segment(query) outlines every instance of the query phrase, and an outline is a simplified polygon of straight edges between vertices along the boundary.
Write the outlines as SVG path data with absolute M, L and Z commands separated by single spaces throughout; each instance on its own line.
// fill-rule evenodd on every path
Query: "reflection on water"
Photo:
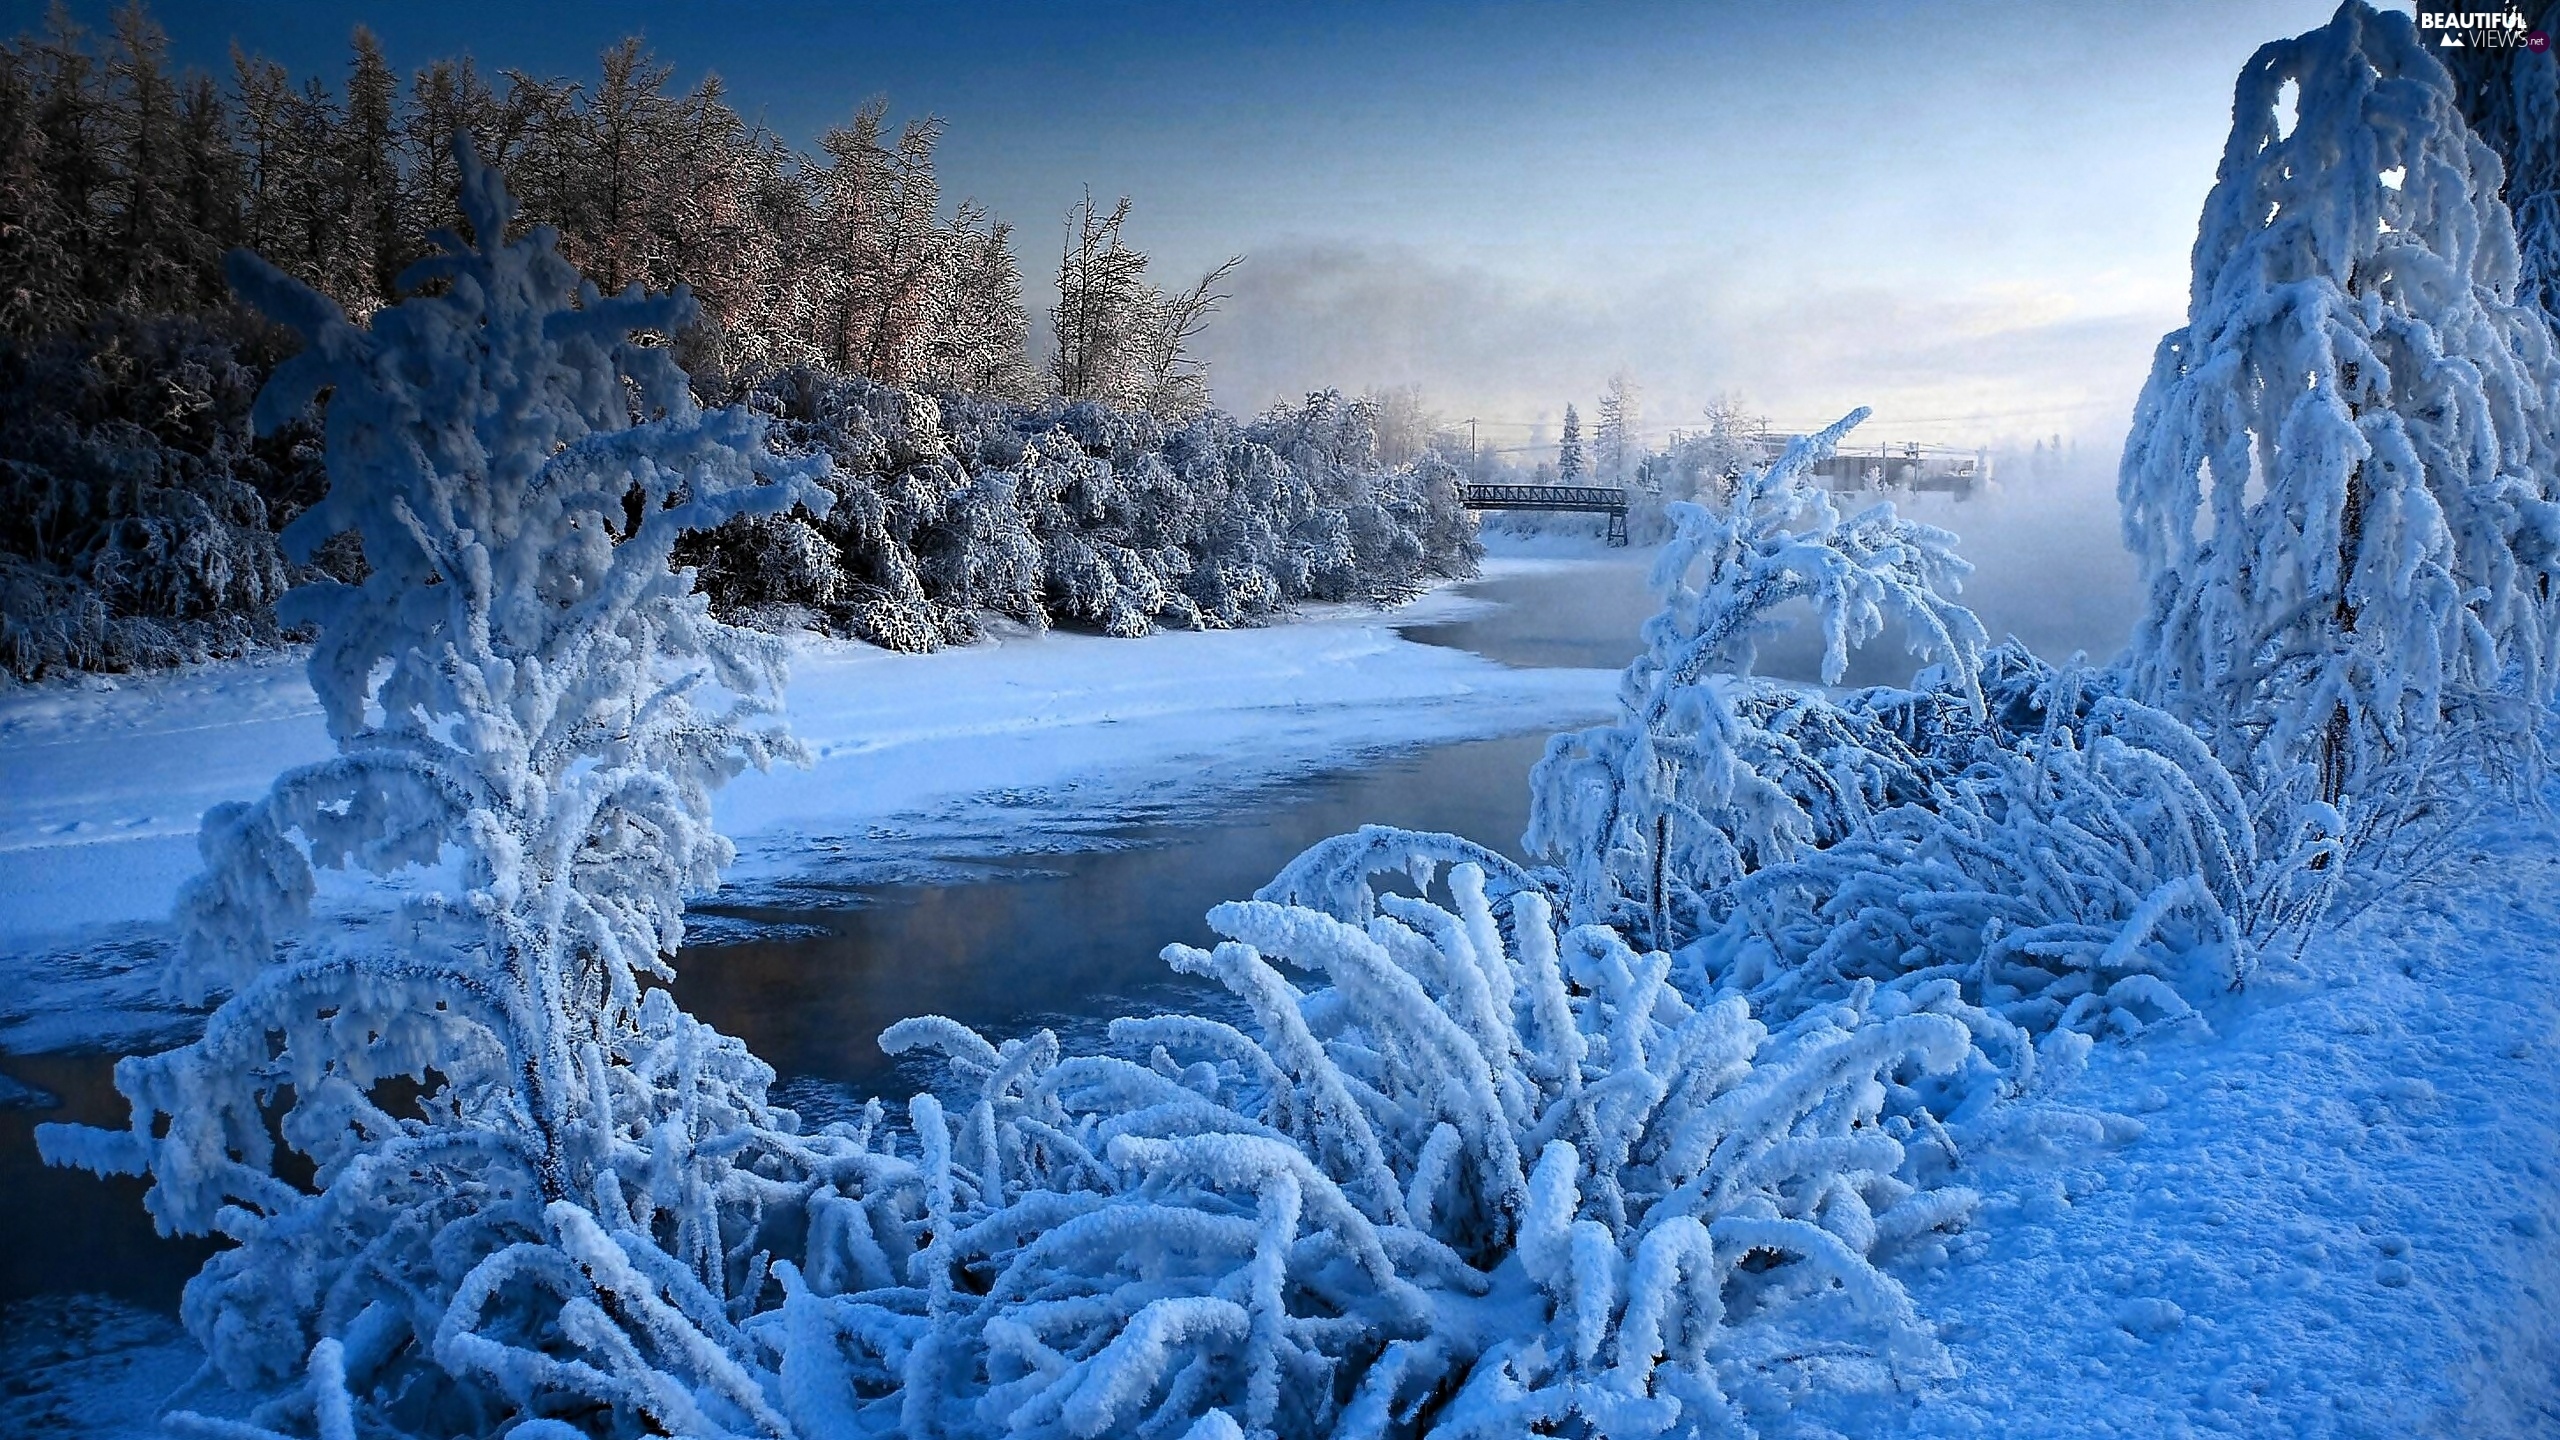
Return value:
M 1640 626 L 1656 607 L 1646 580 L 1655 551 L 1642 551 L 1621 562 L 1530 573 L 1474 582 L 1464 587 L 1466 595 L 1497 604 L 1500 608 L 1453 621 L 1401 627 L 1405 637 L 1422 643 L 1470 651 L 1516 667 L 1621 669 L 1638 652 Z
M 124 1100 L 112 1087 L 113 1056 L 8 1056 L 4 1067 L 13 1078 L 49 1090 L 64 1102 L 57 1109 L 0 1109 L 0 1223 L 15 1240 L 0 1247 L 0 1305 L 30 1296 L 76 1292 L 108 1294 L 132 1302 L 173 1309 L 183 1283 L 217 1247 L 211 1240 L 174 1240 L 159 1238 L 140 1201 L 146 1184 L 136 1177 L 100 1179 L 88 1173 L 43 1165 L 31 1136 L 36 1123 L 67 1121 L 121 1127 L 129 1120 Z
M 860 908 L 822 912 L 746 912 L 751 918 L 802 922 L 826 933 L 689 948 L 680 960 L 677 998 L 701 1018 L 744 1040 L 784 1076 L 825 1080 L 859 1095 L 905 1093 L 917 1077 L 897 1071 L 875 1043 L 880 1029 L 911 1014 L 944 1014 L 999 1038 L 1044 1026 L 1091 1034 L 1111 1017 L 1216 1002 L 1202 982 L 1174 974 L 1157 956 L 1167 942 L 1211 943 L 1204 913 L 1219 902 L 1248 897 L 1288 860 L 1323 838 L 1371 823 L 1460 832 L 1514 856 L 1527 818 L 1526 775 L 1546 740 L 1541 734 L 1434 747 L 1271 791 L 1236 795 L 1194 824 L 1137 826 L 1114 838 L 1123 848 L 1021 861 L 991 882 L 957 886 L 895 885 L 867 889 Z

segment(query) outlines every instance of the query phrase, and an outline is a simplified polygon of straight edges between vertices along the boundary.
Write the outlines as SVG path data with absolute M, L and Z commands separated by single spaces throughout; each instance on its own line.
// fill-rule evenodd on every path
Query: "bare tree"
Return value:
M 1060 301 L 1051 318 L 1057 345 L 1051 371 L 1059 393 L 1069 400 L 1094 400 L 1146 410 L 1168 418 L 1183 418 L 1206 407 L 1208 393 L 1205 369 L 1188 347 L 1226 296 L 1217 289 L 1244 258 L 1235 256 L 1205 274 L 1185 292 L 1170 296 L 1147 283 L 1148 256 L 1126 245 L 1121 233 L 1132 206 L 1124 195 L 1107 216 L 1097 211 L 1090 195 L 1068 215 L 1058 278 Z

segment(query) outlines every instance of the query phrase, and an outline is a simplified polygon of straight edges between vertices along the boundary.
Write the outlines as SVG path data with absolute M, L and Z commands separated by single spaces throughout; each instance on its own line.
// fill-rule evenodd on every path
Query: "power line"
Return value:
M 2114 407 L 2124 403 L 2118 399 L 2103 398 L 2069 403 L 1942 416 L 1908 416 L 1881 412 L 1864 427 L 1870 431 L 1878 427 L 1975 422 L 2031 416 L 2074 414 L 2087 410 Z M 1535 429 L 1560 425 L 1560 418 L 1550 417 L 1529 420 L 1478 417 L 1475 423 L 1485 428 Z M 1773 433 L 1812 433 L 1839 418 L 1835 415 L 1810 424 L 1783 423 L 1774 417 L 1756 417 Z M 1638 426 L 1634 432 L 1640 439 L 1695 429 L 1691 425 L 1663 424 Z

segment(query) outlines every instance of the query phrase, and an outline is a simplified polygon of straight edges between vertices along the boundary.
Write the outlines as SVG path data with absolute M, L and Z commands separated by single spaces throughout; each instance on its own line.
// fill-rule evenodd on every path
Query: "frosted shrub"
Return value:
M 1966 709 L 1980 714 L 1972 678 L 1986 638 L 1974 616 L 1946 596 L 1970 567 L 1955 556 L 1953 535 L 1900 517 L 1888 502 L 1843 519 L 1811 470 L 1867 413 L 1863 408 L 1818 434 L 1794 441 L 1777 463 L 1746 476 L 1725 511 L 1683 502 L 1665 507 L 1676 529 L 1652 572 L 1664 607 L 1642 627 L 1643 650 L 1622 675 L 1616 722 L 1554 737 L 1533 774 L 1529 849 L 1562 864 L 1571 913 L 1667 944 L 1698 927 L 1713 892 L 1769 859 L 1841 834 L 1875 808 L 1916 796 L 1916 758 L 1867 717 L 1749 677 L 1756 641 L 1784 623 L 1782 607 L 1810 602 L 1825 633 L 1825 683 L 1837 683 L 1851 648 L 1897 618 L 1923 654 L 1940 654 Z
M 297 556 L 352 531 L 370 568 L 362 584 L 311 583 L 286 597 L 284 618 L 319 631 L 309 669 L 339 754 L 285 773 L 264 800 L 210 811 L 200 839 L 207 869 L 183 894 L 177 983 L 193 996 L 228 990 L 196 1043 L 117 1065 L 131 1128 L 43 1127 L 39 1143 L 52 1161 L 150 1176 L 148 1205 L 163 1231 L 230 1239 L 187 1288 L 182 1314 L 222 1376 L 272 1397 L 259 1422 L 352 1434 L 332 1418 L 353 1394 L 381 1426 L 422 1434 L 482 1433 L 570 1375 L 597 1402 L 695 1434 L 690 1415 L 754 1416 L 765 1404 L 721 1351 L 735 1303 L 765 1284 L 760 1261 L 737 1251 L 764 1203 L 754 1164 L 787 1170 L 747 1138 L 791 1121 L 765 1106 L 766 1067 L 668 1002 L 684 895 L 711 887 L 732 849 L 710 826 L 711 791 L 744 767 L 792 753 L 769 717 L 783 678 L 779 645 L 712 620 L 668 555 L 679 533 L 824 500 L 805 466 L 774 459 L 749 413 L 697 411 L 668 352 L 633 337 L 683 325 L 688 297 L 597 296 L 555 252 L 547 229 L 506 242 L 514 202 L 466 150 L 463 201 L 476 241 L 451 238 L 407 278 L 412 297 L 355 327 L 327 300 L 245 253 L 232 262 L 241 294 L 306 339 L 258 400 L 262 424 L 292 416 L 325 387 L 328 494 L 284 535 Z M 312 925 L 317 866 L 396 878 L 406 898 L 392 918 L 361 929 Z
M 2484 761 L 2498 771 L 2529 755 L 2535 713 L 2554 696 L 2560 550 L 2560 368 L 2549 327 L 2517 294 L 2518 251 L 2492 151 L 2465 128 L 2450 79 L 2405 17 L 2349 1 L 2324 28 L 2261 48 L 2238 81 L 2232 133 L 2200 226 L 2187 324 L 2161 341 L 2120 468 L 2125 531 L 2151 595 L 2132 653 L 2134 693 L 2188 721 L 2251 787 L 2342 810 L 2351 839 L 2383 839 Z
M 1917 800 L 1872 811 L 1826 846 L 1803 846 L 1735 881 L 1717 899 L 1724 922 L 1698 944 L 1700 964 L 1767 1014 L 1786 1015 L 1861 979 L 1899 987 L 1946 981 L 2031 1032 L 2057 1028 L 2126 1035 L 2195 1013 L 2181 989 L 2244 979 L 2256 948 L 2277 931 L 2304 923 L 2324 892 L 2317 861 L 2333 852 L 2333 836 L 2313 830 L 2270 864 L 2259 859 L 2253 808 L 2193 734 L 2171 717 L 2107 691 L 2110 676 L 2045 667 L 2013 644 L 1993 653 L 2001 674 L 1983 689 L 1999 701 L 1991 727 L 1966 738 L 1964 767 L 1935 779 Z M 1849 713 L 1888 711 L 1909 698 L 1904 692 L 1868 691 L 1843 702 Z
M 273 606 L 287 585 L 288 569 L 272 528 L 316 496 L 319 475 L 308 426 L 298 421 L 263 439 L 252 437 L 247 416 L 272 343 L 256 325 L 230 315 L 139 320 L 112 311 L 71 332 L 0 346 L 0 671 L 29 681 L 65 670 L 124 670 L 235 655 L 282 639 Z
M 772 417 L 774 442 L 785 452 L 825 456 L 832 506 L 824 516 L 740 521 L 688 542 L 679 555 L 702 566 L 705 586 L 722 614 L 777 625 L 796 617 L 893 648 L 920 651 L 975 638 L 980 612 L 1135 637 L 1161 626 L 1204 628 L 1256 623 L 1303 599 L 1385 602 L 1410 597 L 1432 578 L 1471 574 L 1480 553 L 1454 468 L 1434 454 L 1393 469 L 1377 463 L 1372 414 L 1328 391 L 1245 424 L 1213 411 L 1177 423 L 1088 401 L 1029 407 L 960 394 L 933 398 L 802 368 L 771 377 L 746 402 Z
M 2074 1051 L 2038 1053 L 2013 1026 L 1962 1002 L 1952 981 L 1891 991 L 1857 985 L 1778 1031 L 1602 926 L 1565 927 L 1514 868 L 1457 860 L 1436 899 L 1372 890 L 1370 872 L 1405 871 L 1428 891 L 1441 859 L 1478 853 L 1466 841 L 1372 829 L 1318 847 L 1263 893 L 1330 895 L 1331 910 L 1267 898 L 1214 909 L 1215 949 L 1169 946 L 1167 961 L 1228 988 L 1238 1022 L 1173 1015 L 1113 1022 L 1110 1054 L 1066 1058 L 1048 1032 L 996 1045 L 945 1019 L 904 1021 L 882 1044 L 941 1051 L 954 1081 L 910 1102 L 907 1133 L 887 1134 L 879 1116 L 828 1131 L 873 1147 L 814 1200 L 805 1262 L 776 1267 L 789 1298 L 745 1330 L 778 1364 L 780 1406 L 804 1435 L 1315 1436 L 1725 1433 L 1788 1404 L 1818 1333 L 1826 1384 L 1884 1386 L 1947 1373 L 1946 1355 L 1882 1261 L 1938 1253 L 1975 1198 L 1941 1182 L 1963 1146 L 2016 1123 L 2007 1101 L 2037 1092 Z
M 1728 513 L 1680 503 L 1667 508 L 1677 529 L 1654 573 L 1664 609 L 1644 626 L 1645 649 L 1622 677 L 1618 721 L 1554 738 L 1534 773 L 1530 844 L 1577 919 L 1676 948 L 1767 1015 L 1787 1017 L 1866 981 L 1894 990 L 1945 982 L 2028 1029 L 2123 1033 L 2192 1014 L 2183 985 L 2239 982 L 2268 938 L 2309 921 L 2328 892 L 2339 827 L 2248 794 L 2181 721 L 2121 694 L 2121 677 L 2079 668 L 2057 672 L 2013 643 L 1986 652 L 1976 619 L 1945 594 L 1966 571 L 1949 534 L 1903 520 L 1882 504 L 1844 521 L 1806 475 L 1860 412 L 1743 479 Z M 1801 598 L 1825 630 L 1828 677 L 1893 614 L 1917 647 L 1940 658 L 1904 687 L 1831 694 L 1750 676 L 1751 644 Z

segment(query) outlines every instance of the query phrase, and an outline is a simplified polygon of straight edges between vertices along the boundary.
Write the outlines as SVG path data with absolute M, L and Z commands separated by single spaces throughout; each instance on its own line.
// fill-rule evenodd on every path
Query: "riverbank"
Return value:
M 1080 836 L 1138 813 L 1163 813 L 1395 749 L 1569 726 L 1606 710 L 1613 676 L 1606 670 L 1516 669 L 1459 649 L 1414 643 L 1398 631 L 1483 612 L 1460 586 L 1445 586 L 1401 607 L 1310 606 L 1287 622 L 1253 630 L 1160 633 L 1136 640 L 1001 628 L 984 643 L 916 656 L 812 636 L 795 636 L 787 717 L 814 764 L 741 777 L 718 797 L 717 820 L 742 850 L 722 899 L 750 903 L 776 887 L 843 886 L 921 874 L 958 857 L 1077 847 Z M 259 795 L 278 772 L 331 752 L 299 655 L 278 655 L 175 672 L 0 694 L 0 987 L 0 1053 L 141 1048 L 183 1032 L 189 1021 L 157 997 L 156 962 L 178 887 L 196 871 L 196 820 L 210 805 Z M 1581 556 L 1492 557 L 1483 579 L 1641 562 L 1595 547 Z

